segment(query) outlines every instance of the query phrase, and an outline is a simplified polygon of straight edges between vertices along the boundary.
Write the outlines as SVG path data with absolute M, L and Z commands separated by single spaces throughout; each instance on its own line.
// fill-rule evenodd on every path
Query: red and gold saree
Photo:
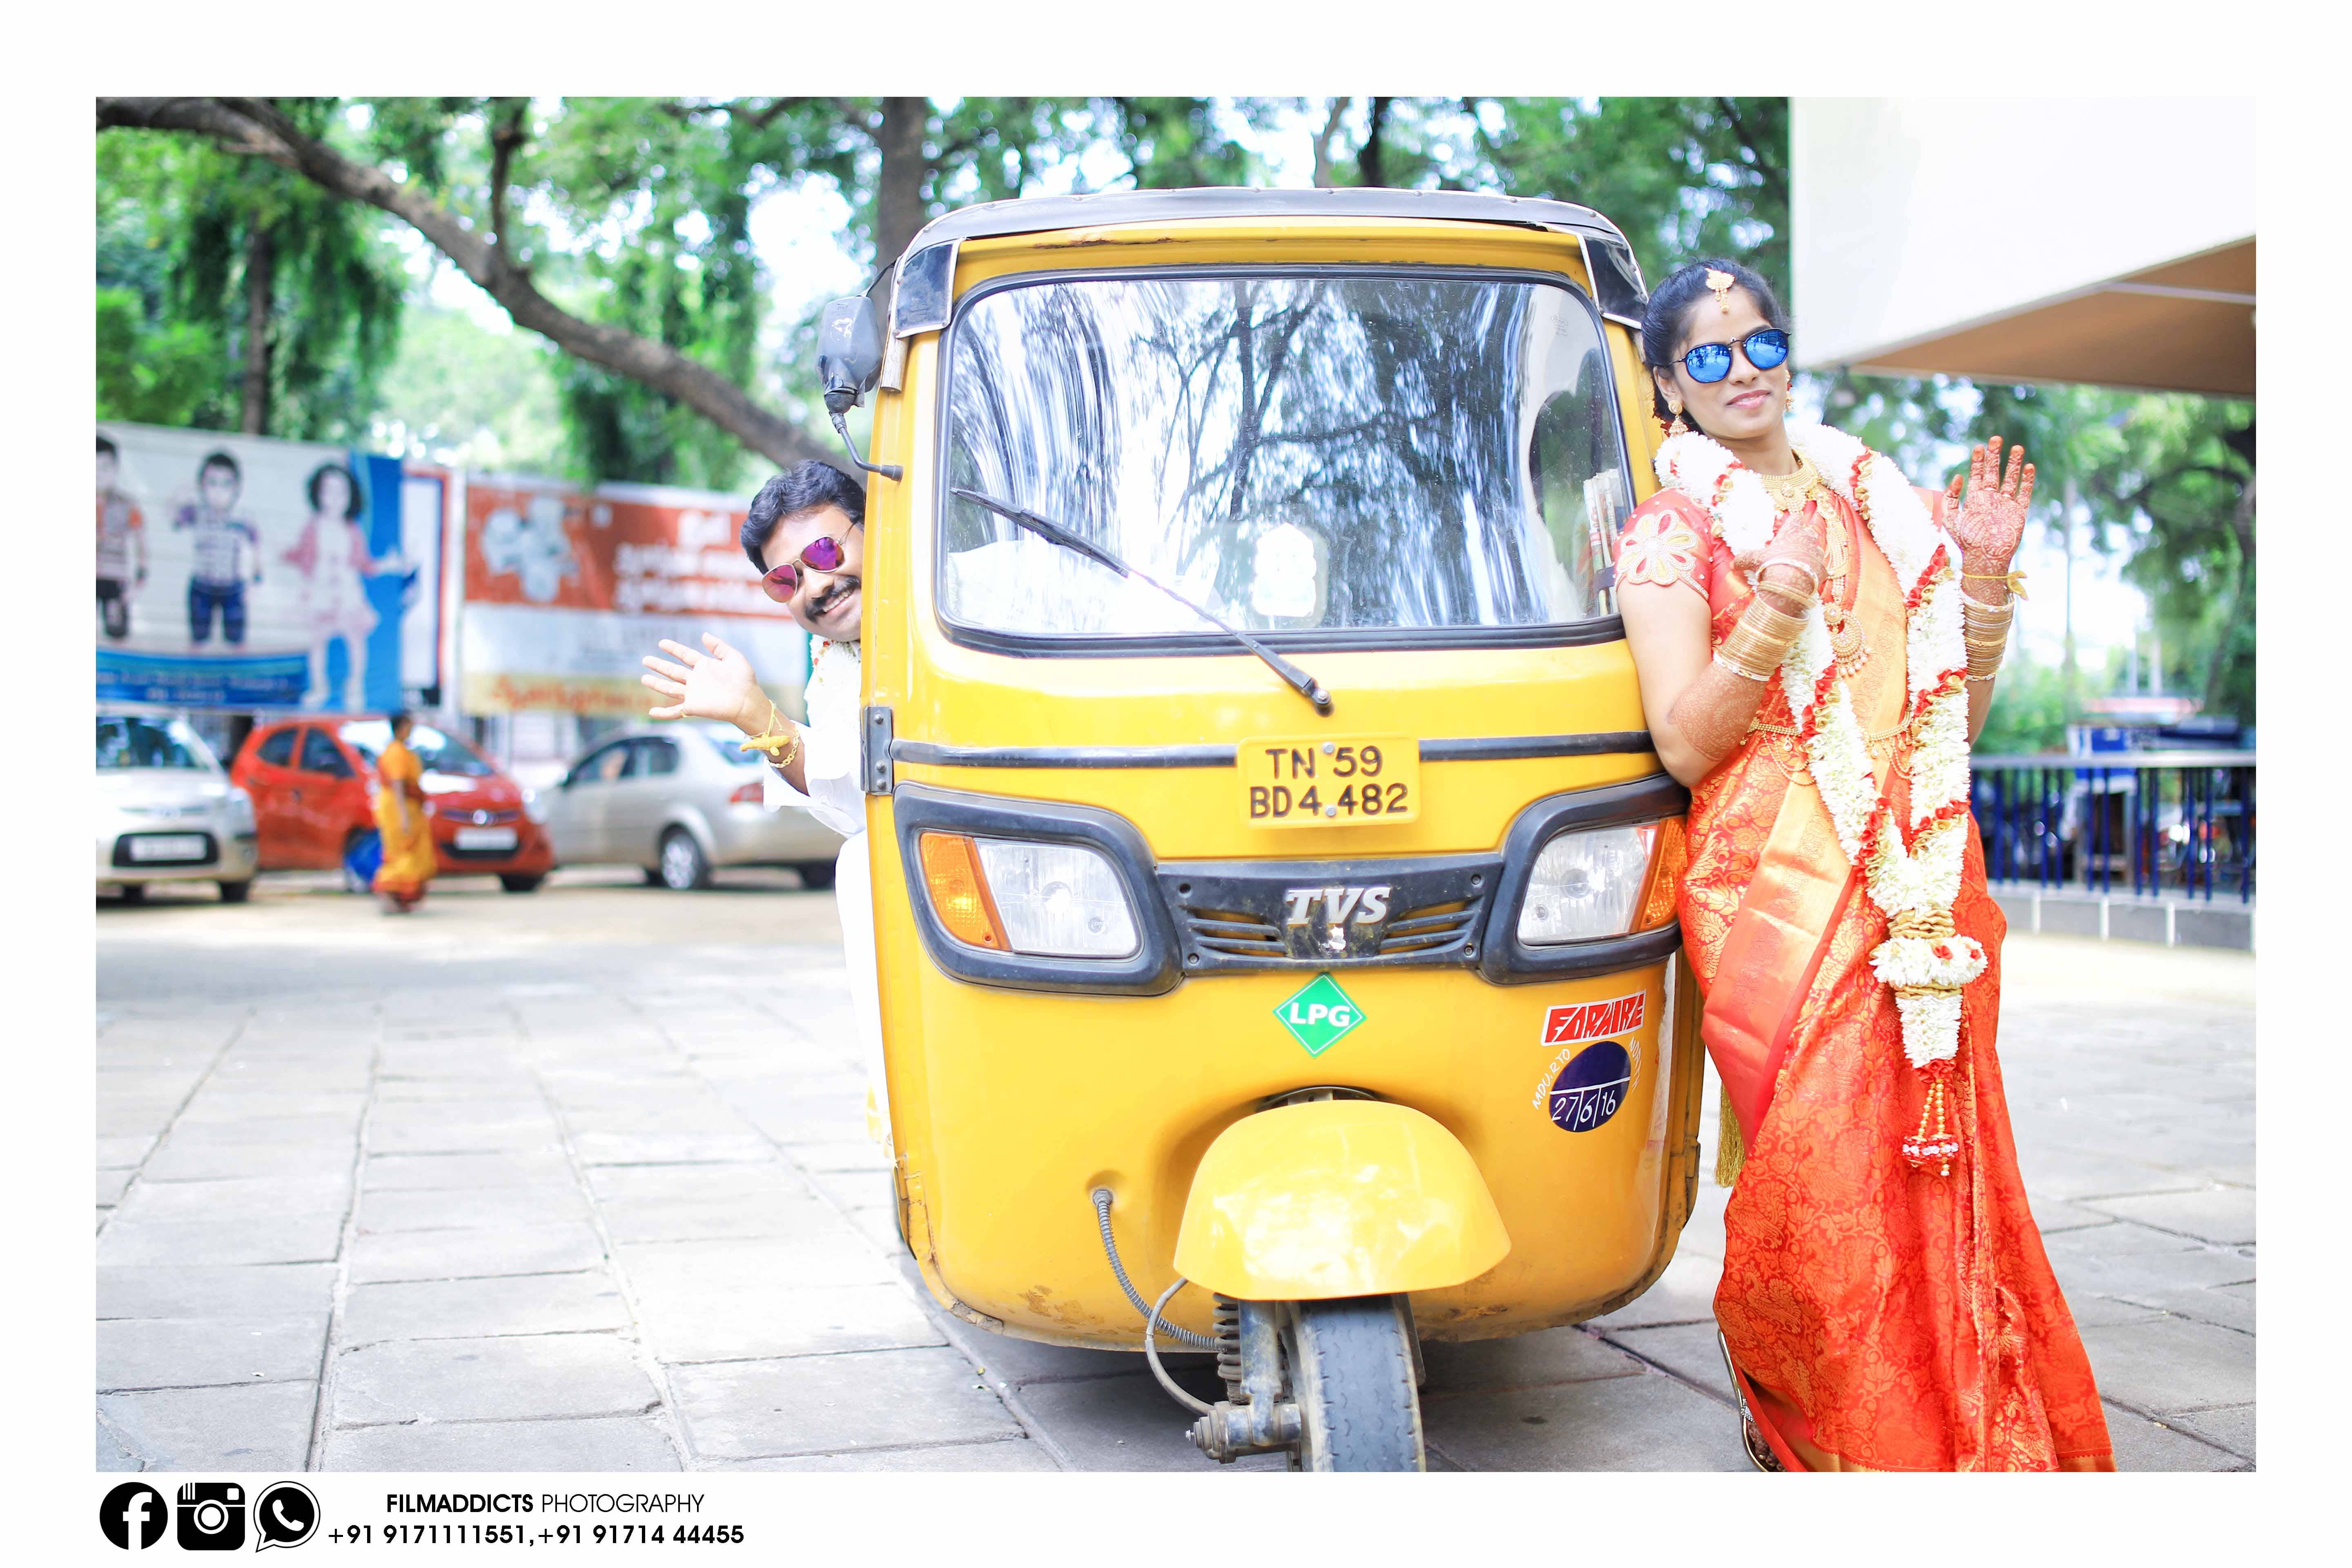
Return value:
M 1774 682 L 1743 745 L 1692 789 L 1690 863 L 1679 903 L 1687 950 L 1706 1003 L 1703 1033 L 1748 1152 L 1727 1209 L 1726 1263 L 1714 1307 L 1758 1428 L 1786 1469 L 2113 1469 L 2110 1442 L 2085 1353 L 2044 1254 L 2020 1179 L 1996 1052 L 2003 917 L 1987 892 L 1981 847 L 1971 824 L 1954 925 L 1980 942 L 1991 962 L 1963 991 L 1961 1047 L 1948 1090 L 1964 1151 L 1946 1176 L 1906 1163 L 1899 1145 L 1919 1122 L 1927 1079 L 1906 1063 L 1895 996 L 1869 963 L 1889 924 L 1847 859 L 1808 772 L 1785 696 Z M 1908 808 L 1904 589 L 1850 503 L 1823 501 L 1823 523 L 1844 533 L 1830 584 L 1871 650 L 1848 687 L 1878 776 L 1903 819 Z M 1717 647 L 1746 606 L 1751 591 L 1703 507 L 1669 488 L 1635 512 L 1620 548 L 1620 582 L 1684 584 L 1706 596 Z

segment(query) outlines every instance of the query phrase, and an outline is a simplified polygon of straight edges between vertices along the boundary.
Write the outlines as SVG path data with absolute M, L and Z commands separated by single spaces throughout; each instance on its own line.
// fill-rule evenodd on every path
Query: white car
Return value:
M 96 878 L 99 888 L 115 887 L 125 902 L 142 899 L 151 882 L 213 880 L 224 902 L 244 902 L 258 868 L 256 823 L 251 797 L 234 784 L 201 737 L 182 719 L 120 712 L 100 712 L 96 721 Z
M 680 890 L 708 887 L 715 867 L 790 866 L 809 888 L 830 887 L 842 838 L 798 807 L 769 812 L 761 804 L 764 759 L 740 750 L 741 735 L 730 726 L 694 721 L 637 726 L 604 739 L 574 761 L 558 784 L 537 793 L 525 807 L 545 828 L 558 865 L 623 864 L 643 868 L 647 882 Z

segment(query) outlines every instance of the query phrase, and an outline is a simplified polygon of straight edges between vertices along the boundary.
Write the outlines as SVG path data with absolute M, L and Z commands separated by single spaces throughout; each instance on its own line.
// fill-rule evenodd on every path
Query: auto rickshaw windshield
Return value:
M 1017 280 L 966 300 L 949 335 L 946 378 L 948 483 L 999 497 L 1052 518 L 1247 630 L 1329 635 L 1335 645 L 1382 640 L 1381 634 L 1565 626 L 1611 613 L 1601 572 L 1630 494 L 1601 323 L 1580 293 L 1522 273 L 1479 276 L 1423 268 L 1408 273 L 1193 273 Z M 944 499 L 938 600 L 948 623 L 1017 638 L 1216 636 L 1196 615 L 1096 563 L 1024 533 L 971 501 Z

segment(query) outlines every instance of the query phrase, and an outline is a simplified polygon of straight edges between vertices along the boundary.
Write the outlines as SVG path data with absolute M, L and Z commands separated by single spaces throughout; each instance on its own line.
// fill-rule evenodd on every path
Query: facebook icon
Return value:
M 155 1545 L 162 1538 L 168 1524 L 168 1510 L 162 1494 L 152 1486 L 130 1481 L 116 1487 L 106 1495 L 100 1507 L 100 1522 L 102 1532 L 114 1546 L 127 1550 L 142 1550 Z

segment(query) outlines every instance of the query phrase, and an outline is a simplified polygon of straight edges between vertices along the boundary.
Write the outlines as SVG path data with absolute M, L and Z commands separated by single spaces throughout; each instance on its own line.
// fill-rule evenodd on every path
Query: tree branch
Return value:
M 1784 204 L 1790 199 L 1786 173 L 1778 163 L 1769 159 L 1766 149 L 1748 131 L 1734 100 L 1727 96 L 1717 98 L 1717 104 L 1741 142 L 1756 156 L 1756 165 L 1768 188 L 1776 198 Z
M 501 267 L 513 268 L 507 234 L 506 205 L 512 162 L 527 135 L 522 124 L 528 100 L 518 100 L 504 120 L 494 126 L 491 133 L 492 159 L 489 196 L 491 241 L 494 247 L 493 260 Z
M 101 98 L 97 100 L 97 126 L 190 133 L 213 138 L 226 153 L 262 157 L 293 170 L 336 196 L 377 207 L 408 223 L 501 306 L 516 323 L 540 333 L 572 356 L 631 378 L 696 410 L 772 461 L 787 465 L 813 458 L 835 462 L 835 456 L 790 422 L 759 405 L 740 387 L 670 346 L 614 326 L 588 321 L 561 308 L 539 290 L 525 270 L 509 267 L 494 244 L 424 194 L 373 166 L 355 163 L 321 142 L 305 135 L 276 108 L 257 100 Z

